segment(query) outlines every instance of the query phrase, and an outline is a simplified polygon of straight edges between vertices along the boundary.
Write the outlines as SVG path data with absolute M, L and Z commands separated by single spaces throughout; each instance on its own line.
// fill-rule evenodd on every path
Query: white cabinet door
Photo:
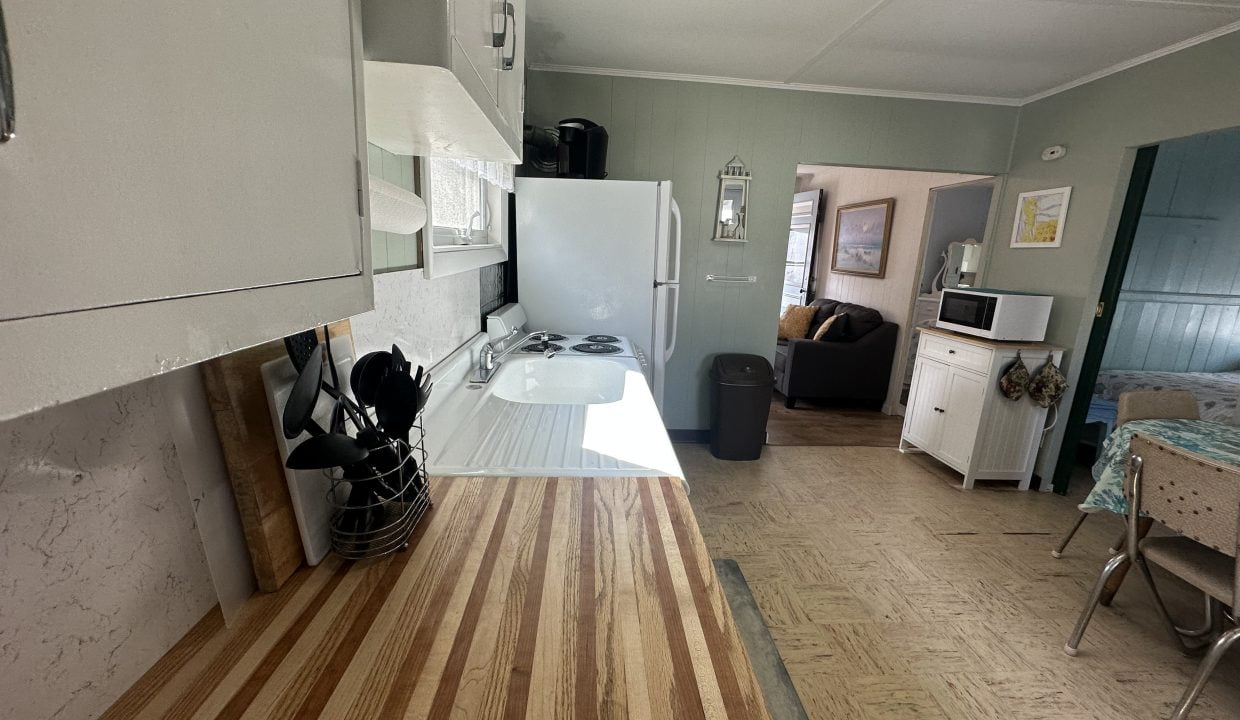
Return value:
M 364 141 L 360 119 L 360 32 L 349 0 L 325 0 L 296 4 L 272 0 L 227 0 L 169 5 L 127 0 L 3 0 L 16 111 L 15 138 L 0 145 L 0 345 L 0 371 L 7 388 L 0 396 L 0 420 L 118 386 L 373 308 L 366 208 Z
M 504 16 L 504 2 L 495 0 L 452 0 L 452 17 L 454 41 L 464 59 L 468 62 L 468 67 L 458 67 L 454 57 L 453 71 L 481 107 L 490 106 L 495 107 L 498 103 L 500 75 L 500 50 L 492 46 L 494 33 L 503 32 L 506 22 L 508 34 L 512 32 L 512 18 Z M 486 94 L 475 92 L 476 87 L 481 87 Z M 467 76 L 471 70 L 477 79 Z
M 938 449 L 942 427 L 944 395 L 950 373 L 949 367 L 939 362 L 918 357 L 910 394 L 910 401 L 907 411 L 904 434 L 907 439 L 923 450 L 934 451 Z
M 959 469 L 967 467 L 971 458 L 976 438 L 987 385 L 986 376 L 957 368 L 951 368 L 946 386 L 942 417 L 942 432 L 938 449 L 943 459 Z
M 0 146 L 0 321 L 359 274 L 364 271 L 363 223 L 359 217 L 359 157 L 351 17 L 348 0 L 290 4 L 276 0 L 218 0 L 165 7 L 156 3 L 121 0 L 3 0 L 14 80 L 16 138 Z
M 523 127 L 524 102 L 525 32 L 525 8 L 526 0 L 511 0 L 513 16 L 510 20 L 510 36 L 504 49 L 504 55 L 509 61 L 501 60 L 501 68 L 509 68 L 501 70 L 499 82 L 499 106 L 501 114 L 510 131 L 514 132 L 519 143 Z

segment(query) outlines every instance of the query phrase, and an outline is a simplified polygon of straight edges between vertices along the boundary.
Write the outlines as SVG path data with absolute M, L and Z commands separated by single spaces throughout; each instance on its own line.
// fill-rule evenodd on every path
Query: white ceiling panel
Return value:
M 691 0 L 529 0 L 527 35 L 530 63 L 535 67 L 668 76 L 701 76 L 762 84 L 785 83 L 829 89 L 849 88 L 869 93 L 983 97 L 1013 103 L 1063 85 L 1080 81 L 1185 42 L 1240 28 L 1240 0 Z
M 893 0 L 829 49 L 821 59 L 796 78 L 798 82 L 896 90 L 1022 98 L 1206 32 L 1240 19 L 1240 9 L 1147 3 L 1077 2 L 1058 0 Z
M 765 0 L 610 0 L 530 0 L 527 18 L 528 52 L 530 63 L 780 81 L 801 66 L 831 38 L 841 24 L 852 23 L 873 5 L 874 0 Z

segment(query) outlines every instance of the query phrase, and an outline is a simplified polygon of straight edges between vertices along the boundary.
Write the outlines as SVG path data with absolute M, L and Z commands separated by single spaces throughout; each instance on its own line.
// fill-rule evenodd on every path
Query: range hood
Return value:
M 502 49 L 491 48 L 482 30 L 467 38 L 461 36 L 462 8 L 443 0 L 362 0 L 361 9 L 363 36 L 366 121 L 368 141 L 394 154 L 467 158 L 512 163 L 521 162 L 521 127 L 512 128 L 495 99 L 499 94 L 498 83 L 512 80 L 497 67 Z M 474 24 L 489 24 L 495 20 L 486 16 Z M 495 66 L 486 68 L 493 55 Z M 521 67 L 509 72 L 521 73 Z

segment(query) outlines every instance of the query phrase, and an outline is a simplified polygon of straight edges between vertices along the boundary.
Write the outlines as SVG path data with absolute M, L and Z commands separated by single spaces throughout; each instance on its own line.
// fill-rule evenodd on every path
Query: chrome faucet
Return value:
M 529 340 L 537 338 L 544 346 L 543 355 L 548 358 L 554 357 L 556 351 L 548 346 L 549 340 L 549 332 L 544 330 L 530 333 L 520 340 L 510 345 L 505 349 L 497 353 L 491 342 L 484 343 L 480 351 L 478 368 L 471 381 L 475 383 L 485 383 L 489 381 L 502 361 L 510 354 Z M 501 345 L 520 332 L 516 327 L 507 335 L 497 342 Z

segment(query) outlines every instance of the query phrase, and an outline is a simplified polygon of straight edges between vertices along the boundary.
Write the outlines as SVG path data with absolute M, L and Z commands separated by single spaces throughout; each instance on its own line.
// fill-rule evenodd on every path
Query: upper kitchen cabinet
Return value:
M 1 419 L 84 396 L 372 308 L 362 99 L 360 20 L 348 0 L 324 0 L 295 4 L 274 0 L 233 0 L 165 5 L 127 0 L 0 0 L 9 62 L 0 62 L 0 113 L 11 118 L 12 137 L 0 144 L 0 328 Z
M 362 21 L 364 37 L 367 132 L 370 142 L 394 154 L 478 159 L 518 164 L 521 160 L 524 92 L 524 0 L 362 0 Z

